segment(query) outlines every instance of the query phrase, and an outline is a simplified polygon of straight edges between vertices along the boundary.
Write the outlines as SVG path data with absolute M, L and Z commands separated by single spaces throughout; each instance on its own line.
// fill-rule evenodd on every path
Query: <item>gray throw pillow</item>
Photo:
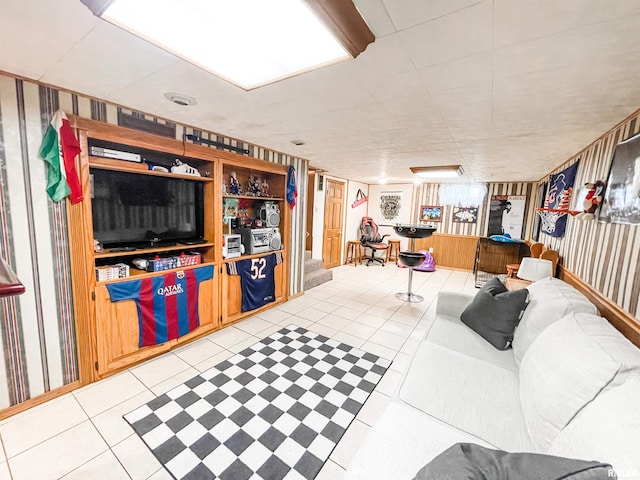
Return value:
M 527 289 L 509 291 L 497 277 L 486 283 L 476 295 L 473 301 L 464 311 L 461 316 L 461 321 L 485 339 L 498 350 L 505 350 L 509 348 L 513 340 L 514 331 L 520 320 L 529 301 L 529 293 Z
M 443 452 L 418 471 L 413 480 L 566 480 L 608 480 L 617 478 L 616 474 L 611 465 L 593 461 L 578 460 L 533 453 L 512 453 L 486 448 L 475 444 L 465 443 L 458 443 Z

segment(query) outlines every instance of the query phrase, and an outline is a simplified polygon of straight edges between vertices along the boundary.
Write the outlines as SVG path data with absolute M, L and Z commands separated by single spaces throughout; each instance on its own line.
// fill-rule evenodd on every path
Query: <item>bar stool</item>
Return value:
M 507 271 L 507 276 L 508 278 L 512 278 L 516 277 L 517 274 L 520 267 L 520 264 L 508 264 L 506 265 Z
M 392 260 L 397 263 L 400 251 L 400 240 L 388 240 L 388 245 L 386 261 L 388 262 Z
M 358 241 L 348 241 L 347 246 L 345 264 L 354 263 L 354 266 L 357 266 L 358 263 L 361 263 L 361 243 Z
M 396 293 L 395 296 L 403 301 L 412 302 L 420 302 L 424 300 L 424 297 L 413 293 L 412 290 L 412 285 L 413 267 L 417 266 L 423 263 L 426 257 L 426 253 L 414 252 L 400 252 L 398 261 L 403 265 L 409 267 L 408 289 L 408 293 Z

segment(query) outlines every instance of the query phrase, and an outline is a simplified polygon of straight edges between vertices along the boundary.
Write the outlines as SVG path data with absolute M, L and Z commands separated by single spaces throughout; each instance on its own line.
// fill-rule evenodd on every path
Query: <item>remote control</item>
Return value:
M 110 252 L 127 252 L 134 251 L 137 249 L 134 247 L 116 247 L 110 249 Z
M 186 245 L 195 245 L 199 244 L 206 243 L 206 239 L 190 239 L 188 240 L 180 240 L 179 244 L 180 243 Z

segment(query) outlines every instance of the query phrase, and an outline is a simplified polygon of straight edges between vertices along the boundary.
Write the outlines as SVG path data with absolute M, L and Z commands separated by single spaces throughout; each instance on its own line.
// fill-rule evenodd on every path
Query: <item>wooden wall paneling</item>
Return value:
M 431 237 L 415 240 L 415 250 L 434 248 L 433 256 L 437 266 L 473 271 L 475 262 L 475 258 L 478 236 L 459 235 L 438 233 L 434 233 Z
M 598 291 L 575 274 L 562 265 L 559 265 L 559 278 L 572 285 L 588 298 L 597 308 L 601 315 L 605 318 L 633 343 L 640 348 L 640 323 L 637 318 L 633 316 L 609 299 L 605 297 Z

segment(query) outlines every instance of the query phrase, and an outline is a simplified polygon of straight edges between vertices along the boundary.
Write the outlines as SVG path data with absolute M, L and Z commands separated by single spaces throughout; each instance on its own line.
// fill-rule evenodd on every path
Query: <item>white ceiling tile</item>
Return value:
M 374 34 L 376 38 L 380 38 L 395 32 L 396 30 L 386 9 L 381 0 L 355 0 L 354 3 L 361 15 L 366 21 L 370 29 Z
M 101 22 L 88 34 L 63 55 L 40 77 L 43 81 L 56 85 L 63 85 L 81 92 L 101 97 L 107 96 L 111 92 L 149 75 L 176 61 L 177 57 L 106 22 Z
M 528 0 L 356 0 L 356 4 L 378 38 L 357 59 L 326 67 L 252 91 L 246 92 L 96 18 L 77 0 L 0 0 L 0 70 L 18 74 L 200 128 L 209 130 L 305 158 L 334 175 L 376 184 L 383 175 L 396 182 L 412 182 L 408 167 L 423 164 L 462 163 L 467 170 L 463 181 L 535 180 L 542 177 L 640 106 L 640 28 L 640 0 Z M 162 94 L 174 90 L 197 98 L 197 105 L 185 109 L 167 101 Z M 289 141 L 302 138 L 307 143 L 297 148 Z
M 372 79 L 368 81 L 361 82 L 362 88 L 366 91 L 377 101 L 384 101 L 396 98 L 430 96 L 426 86 L 419 74 L 415 71 L 411 71 L 400 74 L 386 77 Z
M 483 0 L 382 0 L 397 30 L 401 30 L 451 14 L 478 3 Z
M 491 81 L 493 77 L 493 54 L 490 50 L 480 53 L 423 68 L 419 70 L 422 77 L 427 84 L 430 90 L 442 90 L 470 85 L 480 82 Z
M 97 25 L 100 20 L 92 15 L 90 11 L 76 0 L 61 0 L 53 2 L 34 0 L 1 0 L 0 5 L 0 70 L 14 73 L 38 80 L 48 68 L 57 62 L 62 55 Z
M 537 0 L 533 2 L 515 2 L 511 0 L 495 0 L 495 47 L 502 47 L 562 32 L 584 26 L 590 22 L 591 2 L 583 0 Z
M 492 48 L 493 22 L 492 1 L 485 1 L 467 8 L 400 32 L 399 34 L 403 41 L 409 54 L 417 68 L 428 66 L 476 54 Z

